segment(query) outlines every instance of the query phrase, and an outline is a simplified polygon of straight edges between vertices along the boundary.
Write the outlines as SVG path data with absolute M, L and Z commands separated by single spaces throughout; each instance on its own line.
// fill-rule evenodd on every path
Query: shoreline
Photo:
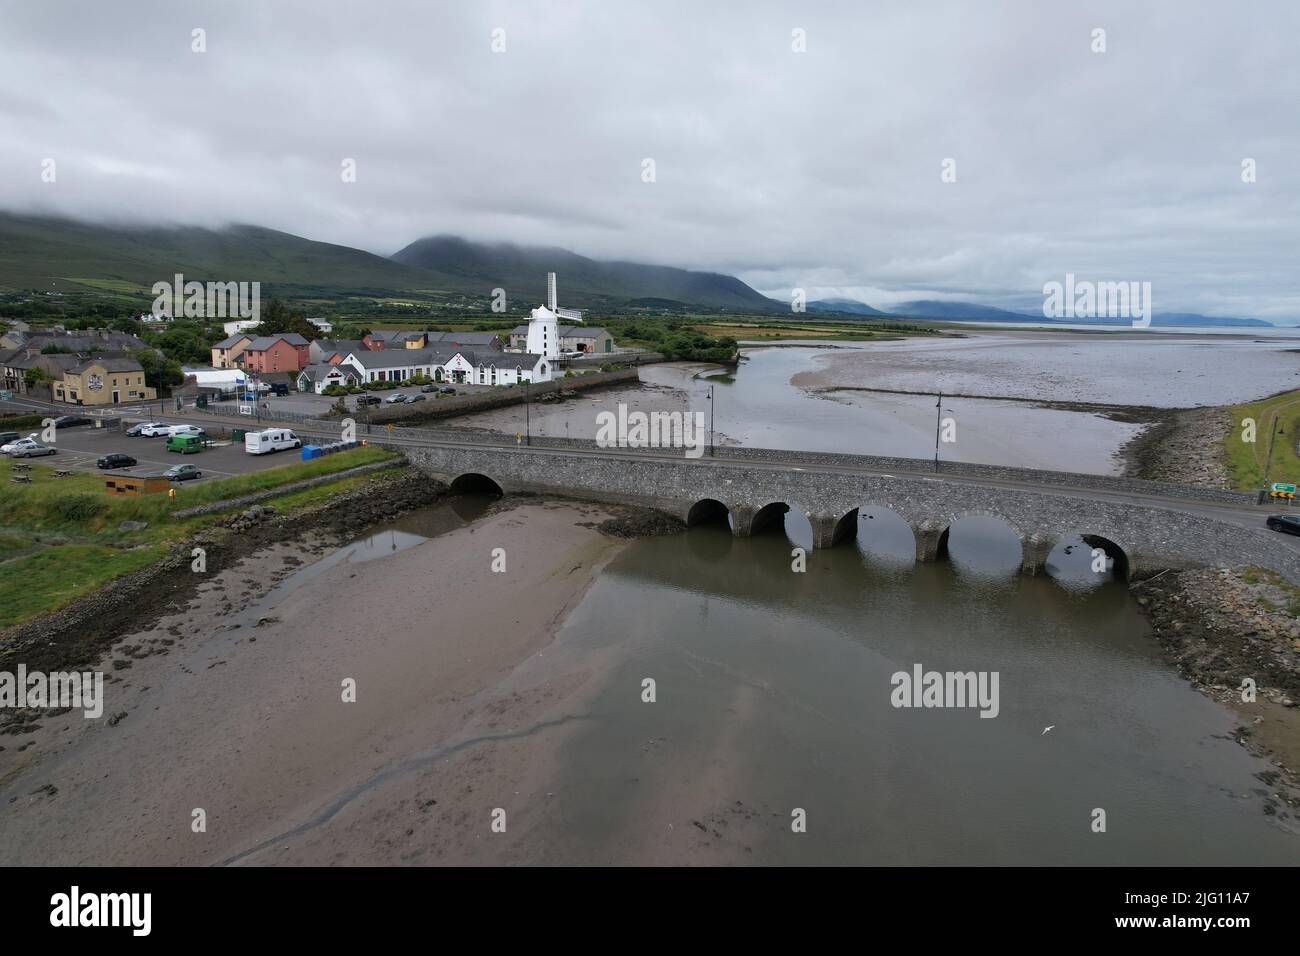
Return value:
M 1256 775 L 1272 800 L 1264 809 L 1269 815 L 1294 816 L 1300 812 L 1300 618 L 1293 616 L 1300 589 L 1267 570 L 1251 568 L 1218 569 L 1207 568 L 1167 573 L 1130 586 L 1129 591 L 1138 604 L 1165 659 L 1198 692 L 1233 711 L 1241 722 L 1233 731 L 1232 739 L 1253 755 L 1268 762 L 1274 769 Z M 1253 681 L 1253 695 L 1246 690 L 1245 679 Z
M 326 561 L 338 549 L 329 528 L 265 544 L 209 575 L 188 601 L 171 603 L 163 615 L 122 634 L 102 666 L 107 671 L 103 720 L 46 713 L 23 731 L 24 746 L 0 754 L 0 792 L 9 811 L 0 822 L 0 857 L 7 863 L 188 864 L 378 862 L 392 849 L 380 838 L 392 809 L 382 800 L 362 828 L 346 825 L 341 819 L 367 805 L 372 790 L 418 786 L 421 769 L 436 766 L 439 785 L 484 774 L 518 784 L 531 759 L 530 750 L 493 743 L 504 731 L 559 732 L 577 686 L 510 687 L 511 675 L 519 665 L 547 648 L 608 561 L 627 547 L 627 536 L 650 532 L 630 509 L 563 500 L 519 497 L 416 544 L 389 552 L 386 538 L 373 548 L 384 565 L 366 571 L 364 597 L 347 583 L 360 575 L 362 556 Z M 453 847 L 433 841 L 425 849 L 452 860 L 472 857 L 473 842 Z M 193 807 L 206 808 L 209 835 L 188 831 Z M 356 704 L 340 698 L 340 677 L 356 681 Z M 506 573 L 495 573 L 491 565 L 494 548 L 505 548 Z M 458 827 L 459 838 L 473 841 L 477 828 Z M 502 751 L 490 769 L 483 752 Z M 315 830 L 338 817 L 324 837 Z

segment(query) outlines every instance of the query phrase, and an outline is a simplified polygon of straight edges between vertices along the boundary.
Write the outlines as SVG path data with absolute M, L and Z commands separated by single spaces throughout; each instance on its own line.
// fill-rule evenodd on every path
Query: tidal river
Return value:
M 0 754 L 0 865 L 591 864 L 1300 864 L 1296 820 L 1266 796 L 1267 765 L 1231 739 L 1240 718 L 1190 687 L 1162 658 L 1128 590 L 1089 571 L 1084 548 L 1059 550 L 1048 564 L 1055 577 L 1017 575 L 1018 545 L 1008 530 L 967 518 L 952 527 L 949 562 L 913 565 L 910 531 L 886 510 L 863 513 L 857 543 L 809 553 L 802 570 L 791 551 L 809 541 L 806 521 L 740 540 L 723 523 L 630 542 L 599 533 L 604 507 L 570 502 L 452 498 L 375 530 L 340 551 L 280 543 L 216 574 L 188 603 L 123 640 L 106 694 L 107 723 L 58 715 Z M 971 698 L 898 696 L 899 676 L 917 672 L 978 674 Z
M 1146 426 L 1082 410 L 1044 407 L 1038 402 L 1176 408 L 1245 402 L 1300 385 L 1295 337 L 1039 332 L 1028 330 L 971 331 L 963 338 L 924 338 L 875 343 L 836 343 L 747 348 L 732 381 L 718 378 L 721 368 L 688 363 L 646 366 L 640 370 L 641 388 L 600 390 L 557 405 L 533 404 L 527 426 L 535 436 L 594 438 L 597 414 L 623 403 L 636 410 L 693 411 L 712 419 L 718 442 L 761 447 L 929 458 L 934 455 L 938 422 L 953 423 L 938 452 L 952 460 L 1103 474 L 1121 473 L 1120 450 Z M 526 430 L 524 410 L 512 407 L 462 418 L 456 423 L 514 434 Z M 937 393 L 947 396 L 936 408 Z
M 515 679 L 527 684 L 606 660 L 604 677 L 582 709 L 589 715 L 552 758 L 554 779 L 564 782 L 566 834 L 552 843 L 554 862 L 683 859 L 798 864 L 1300 864 L 1300 834 L 1263 813 L 1262 786 L 1254 775 L 1268 768 L 1230 739 L 1234 715 L 1196 692 L 1162 660 L 1132 599 L 1120 583 L 1081 587 L 1078 561 L 1062 557 L 1064 582 L 1015 575 L 1011 544 L 979 526 L 954 534 L 954 563 L 912 566 L 902 527 L 882 524 L 879 535 L 864 527 L 865 544 L 811 553 L 805 573 L 791 572 L 791 543 L 802 543 L 803 529 L 736 540 L 724 526 L 635 542 L 609 565 L 544 655 L 521 668 Z M 1000 701 L 997 717 L 981 718 L 976 708 L 900 708 L 891 703 L 892 674 L 924 670 L 998 673 Z M 794 833 L 792 813 L 806 812 L 807 831 Z M 644 702 L 645 680 L 654 680 L 655 701 Z M 1104 810 L 1105 832 L 1093 829 Z

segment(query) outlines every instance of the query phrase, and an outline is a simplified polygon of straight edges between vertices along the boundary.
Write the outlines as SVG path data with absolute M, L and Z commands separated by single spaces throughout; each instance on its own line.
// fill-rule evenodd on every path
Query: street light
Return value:
M 709 456 L 714 458 L 714 440 L 713 436 L 714 430 L 714 385 L 710 383 L 709 388 L 708 400 L 710 404 L 709 445 Z
M 939 451 L 942 408 L 942 391 L 938 393 L 936 404 L 936 423 L 935 444 L 934 467 L 935 472 L 939 472 Z
M 1275 439 L 1278 434 L 1285 434 L 1285 430 L 1281 427 L 1281 419 L 1280 415 L 1276 415 L 1273 421 L 1273 425 L 1270 435 L 1270 440 L 1266 458 L 1266 463 L 1264 471 L 1264 490 L 1268 491 L 1271 487 L 1269 479 L 1271 470 L 1271 461 Z

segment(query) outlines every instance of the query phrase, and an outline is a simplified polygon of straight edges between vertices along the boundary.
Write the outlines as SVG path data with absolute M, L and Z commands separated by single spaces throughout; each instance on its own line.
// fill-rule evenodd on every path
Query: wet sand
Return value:
M 623 543 L 593 530 L 609 512 L 581 504 L 532 502 L 503 511 L 373 562 L 341 561 L 265 597 L 270 587 L 327 552 L 289 544 L 266 549 L 219 576 L 190 605 L 122 643 L 140 656 L 114 655 L 132 664 L 106 686 L 105 716 L 91 721 L 74 712 L 43 720 L 31 747 L 0 751 L 0 865 L 269 864 L 516 861 L 516 835 L 538 819 L 539 805 L 521 803 L 519 793 L 543 799 L 548 758 L 582 718 L 580 689 L 600 667 L 599 656 L 540 683 L 516 683 L 510 675 L 533 655 L 543 655 L 567 615 Z M 507 810 L 507 834 L 493 834 L 490 814 L 497 807 Z M 342 702 L 343 680 L 356 681 L 356 703 Z M 506 572 L 491 570 L 495 548 L 505 550 Z M 206 832 L 193 832 L 196 809 L 206 814 Z

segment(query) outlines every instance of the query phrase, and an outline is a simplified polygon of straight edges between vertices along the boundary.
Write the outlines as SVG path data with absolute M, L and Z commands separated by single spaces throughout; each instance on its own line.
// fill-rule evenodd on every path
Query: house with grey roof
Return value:
M 559 327 L 557 332 L 560 350 L 584 353 L 607 353 L 613 351 L 613 334 L 602 328 L 577 325 Z M 509 337 L 512 348 L 523 349 L 527 347 L 528 325 L 520 325 L 511 330 Z

